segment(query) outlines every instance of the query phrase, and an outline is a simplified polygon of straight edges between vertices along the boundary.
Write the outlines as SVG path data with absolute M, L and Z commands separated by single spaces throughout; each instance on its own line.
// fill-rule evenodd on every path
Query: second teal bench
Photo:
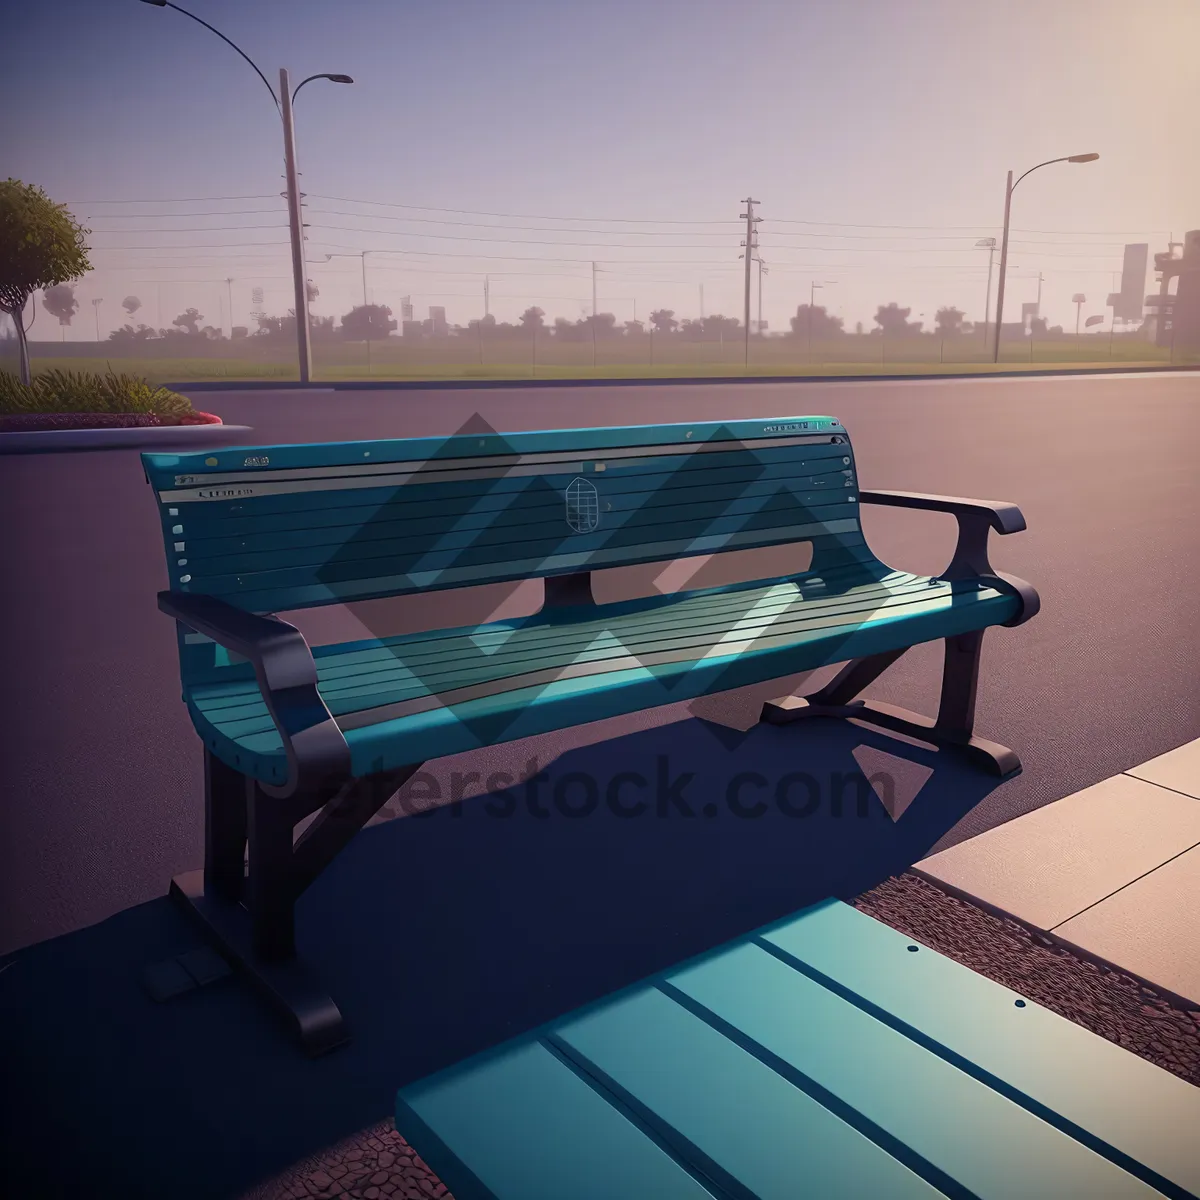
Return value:
M 398 1092 L 395 1126 L 459 1200 L 930 1200 L 1125 1200 L 1200 1196 L 1200 1089 L 839 902 L 830 901 L 776 923 Z

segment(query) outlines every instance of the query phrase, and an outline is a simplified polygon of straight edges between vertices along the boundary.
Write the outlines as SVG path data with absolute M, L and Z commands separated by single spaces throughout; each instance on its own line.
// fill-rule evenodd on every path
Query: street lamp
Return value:
M 815 290 L 826 286 L 836 284 L 837 281 L 826 281 L 820 282 L 812 281 L 810 288 L 810 303 L 808 311 L 807 332 L 807 355 L 811 359 L 812 335 L 812 317 L 815 300 Z
M 990 319 L 990 299 L 993 267 L 994 261 L 994 253 L 997 243 L 994 237 L 978 239 L 975 244 L 975 248 L 989 248 L 989 267 L 985 299 L 984 346 L 986 350 L 988 328 Z
M 1014 183 L 1012 170 L 1008 171 L 998 286 L 996 324 L 994 339 L 993 361 L 998 363 L 1007 259 L 1012 192 L 1022 179 L 1033 171 L 1043 166 L 1059 162 L 1085 163 L 1097 160 L 1100 154 L 1095 152 L 1062 157 L 1040 163 L 1025 171 Z
M 337 257 L 360 257 L 362 266 L 363 309 L 367 307 L 367 280 L 365 266 L 366 255 L 370 253 L 370 250 L 364 250 L 357 254 L 351 253 L 336 253 L 324 255 L 324 261 L 328 262 Z M 371 370 L 371 356 L 369 330 L 369 318 L 367 324 L 366 349 L 368 373 L 369 375 Z M 363 313 L 366 319 L 367 314 Z
M 308 76 L 292 91 L 286 69 L 280 69 L 280 93 L 278 97 L 259 67 L 237 45 L 207 22 L 168 0 L 141 0 L 145 4 L 171 8 L 196 21 L 231 46 L 252 68 L 267 88 L 282 119 L 284 137 L 285 165 L 295 296 L 295 305 L 300 382 L 310 382 L 312 367 L 308 304 L 303 245 L 303 228 L 295 146 L 292 105 L 298 91 L 306 84 L 316 79 L 324 79 L 341 84 L 352 84 L 353 80 L 349 75 L 325 73 Z

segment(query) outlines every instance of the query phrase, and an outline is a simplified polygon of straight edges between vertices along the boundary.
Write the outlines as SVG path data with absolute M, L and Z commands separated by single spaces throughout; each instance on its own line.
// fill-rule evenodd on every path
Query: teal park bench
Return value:
M 1003 778 L 1021 768 L 1013 752 L 973 735 L 973 718 L 982 635 L 987 626 L 1021 624 L 1037 611 L 1038 597 L 1030 585 L 992 570 L 986 553 L 989 528 L 1007 534 L 1026 527 L 1015 505 L 905 493 L 860 491 L 848 433 L 835 418 L 809 417 L 328 444 L 230 448 L 195 454 L 142 454 L 159 506 L 171 584 L 157 602 L 177 623 L 183 697 L 205 750 L 205 868 L 173 879 L 171 893 L 199 917 L 219 949 L 263 988 L 313 1053 L 345 1040 L 341 1014 L 294 955 L 294 901 L 423 761 L 843 662 L 848 665 L 820 692 L 766 704 L 762 718 L 779 724 L 810 715 L 853 717 L 960 751 Z M 309 607 L 543 577 L 545 605 L 534 617 L 310 649 L 299 630 L 273 614 Z M 591 570 L 799 542 L 811 543 L 811 566 L 801 574 L 600 605 L 592 598 Z M 949 568 L 934 579 L 891 570 L 870 554 L 858 518 L 864 502 L 953 513 L 960 530 Z M 945 673 L 936 720 L 855 697 L 908 648 L 937 639 L 945 640 Z M 317 813 L 298 838 L 294 826 Z
M 937 1196 L 981 1200 L 1149 1200 L 1154 1197 L 1199 1197 L 1200 1089 L 838 901 L 827 901 L 696 958 L 398 1091 L 395 1126 L 460 1200 L 711 1200 L 934 1200 Z

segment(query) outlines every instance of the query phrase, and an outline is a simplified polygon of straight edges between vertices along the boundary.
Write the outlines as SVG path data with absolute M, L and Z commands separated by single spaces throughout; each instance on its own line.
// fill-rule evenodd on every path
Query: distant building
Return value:
M 411 322 L 414 320 L 414 308 L 409 295 L 401 298 L 401 319 L 402 323 Z
M 448 331 L 444 307 L 436 306 L 429 308 L 429 319 L 433 336 L 445 336 Z
M 1145 296 L 1145 304 L 1157 310 L 1156 341 L 1158 346 L 1190 350 L 1200 349 L 1200 228 L 1184 233 L 1183 243 L 1170 243 L 1167 252 L 1155 254 L 1155 269 L 1159 274 L 1159 293 Z M 1177 249 L 1183 251 L 1179 256 L 1173 252 Z
M 1149 246 L 1144 244 L 1127 244 L 1124 248 L 1124 257 L 1120 291 L 1108 295 L 1108 305 L 1114 309 L 1114 320 L 1132 323 L 1141 321 L 1144 314 L 1144 302 Z
M 405 338 L 420 338 L 422 331 L 422 322 L 415 320 L 410 317 L 402 322 L 402 336 Z M 411 305 L 409 307 L 411 312 Z

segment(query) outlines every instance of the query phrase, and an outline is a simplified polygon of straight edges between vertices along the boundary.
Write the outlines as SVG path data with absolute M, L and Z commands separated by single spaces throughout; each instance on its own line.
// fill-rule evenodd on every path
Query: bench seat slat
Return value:
M 447 1077 L 428 1087 L 413 1087 L 406 1099 L 406 1126 L 424 1130 L 422 1155 L 434 1170 L 453 1175 L 455 1200 L 612 1200 L 626 1196 L 660 1200 L 712 1200 L 714 1195 L 650 1138 L 545 1047 L 532 1042 L 495 1057 L 462 1078 Z M 535 1160 L 512 1151 L 533 1133 L 543 1150 Z
M 524 1115 L 535 1107 L 527 1093 L 514 1100 L 492 1082 L 523 1054 L 559 1054 L 615 1111 L 628 1115 L 722 1196 L 766 1200 L 785 1198 L 949 1196 L 960 1200 L 1095 1200 L 1145 1200 L 1165 1194 L 1152 1186 L 1144 1159 L 1119 1162 L 1075 1138 L 1054 1110 L 1034 1111 L 977 1075 L 972 1059 L 961 1061 L 896 1018 L 918 1003 L 953 1012 L 958 1027 L 978 1026 L 977 1047 L 987 1052 L 986 1037 L 1012 993 L 956 963 L 940 959 L 935 980 L 906 936 L 832 899 L 651 977 L 490 1050 L 398 1090 L 395 1126 L 456 1193 L 478 1183 L 496 1200 L 523 1200 L 522 1183 L 561 1166 L 565 1147 Z M 1073 1060 L 1094 1063 L 1089 1080 L 1119 1119 L 1151 1094 L 1123 1095 L 1118 1050 L 1084 1029 L 1074 1029 Z M 863 993 L 849 996 L 808 961 L 807 947 L 820 959 L 831 947 L 842 964 L 852 964 Z M 1167 1135 L 1186 1143 L 1159 1097 L 1156 1115 Z M 766 947 L 789 936 L 806 951 L 796 958 Z M 625 1195 L 650 1197 L 654 1189 L 636 1182 Z M 1019 1015 L 1058 1020 L 1032 1004 Z
M 742 944 L 703 963 L 668 975 L 672 993 L 684 996 L 741 1041 L 796 1072 L 904 1144 L 976 1196 L 990 1200 L 1027 1200 L 1032 1196 L 1150 1200 L 1157 1191 L 918 1044 L 755 945 Z
M 1015 1006 L 1020 996 L 931 950 L 908 954 L 888 927 L 847 905 L 827 904 L 763 932 L 762 939 L 832 984 L 885 1010 L 894 1020 L 1022 1094 L 1027 1102 L 1092 1135 L 1190 1193 L 1200 1197 L 1200 1158 L 1193 1140 L 1179 1137 L 1181 1129 L 1200 1131 L 1200 1089 L 1038 1005 Z
M 886 1197 L 890 1200 L 929 1200 L 943 1193 L 823 1104 L 658 989 L 650 986 L 616 1000 L 593 1013 L 559 1023 L 548 1037 L 669 1142 L 684 1143 L 686 1157 L 709 1166 L 718 1183 L 740 1185 L 743 1194 L 763 1200 L 793 1200 L 800 1195 L 829 1200 L 860 1200 L 864 1197 Z

